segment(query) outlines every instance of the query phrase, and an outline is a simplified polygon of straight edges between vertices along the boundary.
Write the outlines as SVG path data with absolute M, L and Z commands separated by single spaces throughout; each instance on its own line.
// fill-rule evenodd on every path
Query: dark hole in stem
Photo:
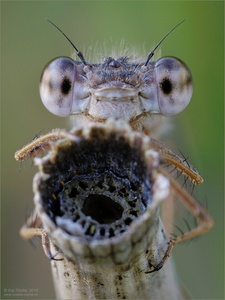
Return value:
M 72 197 L 76 197 L 79 193 L 78 191 L 74 186 L 71 190 L 70 194 L 69 192 L 69 197 L 74 198 Z
M 110 198 L 104 195 L 92 194 L 90 194 L 84 201 L 82 209 L 82 211 L 86 216 L 90 216 L 99 223 L 102 224 L 108 224 L 112 223 L 121 218 L 123 213 L 123 209 L 121 205 L 117 203 Z

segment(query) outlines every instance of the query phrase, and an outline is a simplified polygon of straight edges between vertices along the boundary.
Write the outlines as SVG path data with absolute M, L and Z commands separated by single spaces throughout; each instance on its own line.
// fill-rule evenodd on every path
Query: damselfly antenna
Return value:
M 176 28 L 184 22 L 186 20 L 183 20 L 179 23 L 168 32 L 158 43 L 153 50 L 149 53 L 146 61 L 144 65 L 147 66 L 150 60 L 153 56 L 155 51 L 163 41 L 171 32 L 175 30 L 175 28 Z
M 80 59 L 84 65 L 88 65 L 87 64 L 83 55 L 82 52 L 81 53 L 73 43 L 60 28 L 51 21 L 48 19 L 46 19 L 48 22 L 52 24 L 55 28 L 59 30 L 70 43 L 76 51 L 77 55 Z

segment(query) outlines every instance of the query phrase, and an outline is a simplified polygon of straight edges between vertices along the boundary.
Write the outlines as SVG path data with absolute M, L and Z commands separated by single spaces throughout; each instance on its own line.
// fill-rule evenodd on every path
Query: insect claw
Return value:
M 169 257 L 170 257 L 170 252 L 171 254 L 172 249 L 176 242 L 176 239 L 171 239 L 168 243 L 168 247 L 166 252 L 164 256 L 161 261 L 160 261 L 158 265 L 154 266 L 149 260 L 148 263 L 150 268 L 153 268 L 153 270 L 145 272 L 146 274 L 153 273 L 160 270 L 164 265 Z
M 158 271 L 163 267 L 167 260 L 170 256 L 170 254 L 176 242 L 176 238 L 174 239 L 170 239 L 170 241 L 168 243 L 168 247 L 166 252 L 164 256 L 161 261 L 160 261 L 158 265 L 154 266 L 149 262 L 151 261 L 148 261 L 149 265 L 149 266 L 154 268 L 154 270 L 147 272 L 144 273 L 152 273 Z
M 160 270 L 161 268 L 158 269 L 157 266 L 158 268 L 158 264 L 156 267 L 152 265 L 150 261 L 148 261 L 149 267 L 152 268 L 153 268 L 153 270 L 145 272 L 145 274 L 148 274 L 156 272 Z
M 63 252 L 60 250 L 59 250 L 53 255 L 49 255 L 51 256 L 47 258 L 51 259 L 49 260 L 60 261 L 64 260 L 64 258 L 58 258 L 60 259 L 54 258 L 59 254 Z

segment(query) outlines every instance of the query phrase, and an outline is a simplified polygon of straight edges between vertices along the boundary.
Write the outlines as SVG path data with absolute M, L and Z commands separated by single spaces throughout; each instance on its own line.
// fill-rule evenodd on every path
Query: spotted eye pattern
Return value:
M 179 113 L 186 108 L 190 101 L 192 96 L 193 91 L 192 78 L 191 73 L 187 66 L 180 60 L 176 58 L 170 57 L 165 57 L 158 60 L 155 65 L 155 73 L 157 85 L 157 94 L 159 108 L 162 115 L 167 116 L 175 115 Z
M 130 74 L 130 69 L 132 65 L 126 62 L 123 66 L 117 65 L 117 72 L 111 69 L 113 65 L 106 66 L 102 64 L 96 64 L 92 66 L 84 67 L 82 63 L 79 64 L 71 59 L 65 57 L 61 57 L 51 61 L 44 69 L 41 77 L 40 88 L 40 95 L 43 103 L 50 112 L 58 116 L 65 117 L 77 113 L 83 113 L 87 111 L 91 116 L 94 106 L 95 117 L 100 118 L 107 112 L 107 117 L 114 117 L 117 112 L 112 110 L 114 103 L 110 99 L 117 99 L 117 108 L 127 112 L 122 115 L 130 119 L 137 113 L 136 117 L 144 110 L 150 114 L 161 114 L 165 116 L 175 115 L 184 110 L 190 101 L 193 93 L 192 78 L 191 73 L 187 66 L 179 59 L 172 57 L 164 57 L 155 62 L 146 70 L 147 67 L 138 69 L 140 79 L 145 72 L 149 73 L 147 77 L 154 79 L 147 84 L 147 92 L 143 101 L 136 100 L 137 104 L 135 108 L 132 107 L 133 103 L 128 96 L 126 98 L 127 88 L 127 83 L 124 82 L 124 74 L 132 81 L 130 76 L 135 76 L 135 74 Z M 95 92 L 100 93 L 106 91 L 106 84 L 108 85 L 107 94 L 105 95 L 106 101 L 95 102 Z M 136 86 L 129 85 L 129 91 L 133 96 L 141 94 Z M 122 82 L 124 87 L 120 87 Z M 96 91 L 93 87 L 97 86 Z
M 71 114 L 73 99 L 73 87 L 75 79 L 75 73 L 74 62 L 72 59 L 61 57 L 50 62 L 44 69 L 42 73 L 40 84 L 40 95 L 43 103 L 48 110 L 55 115 L 64 117 Z

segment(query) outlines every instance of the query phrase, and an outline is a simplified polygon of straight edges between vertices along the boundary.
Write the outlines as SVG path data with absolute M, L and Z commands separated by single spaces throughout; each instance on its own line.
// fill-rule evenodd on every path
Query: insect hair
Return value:
M 123 39 L 115 41 L 111 39 L 109 39 L 100 44 L 99 42 L 92 43 L 92 46 L 88 47 L 84 47 L 83 51 L 85 56 L 90 63 L 103 63 L 105 57 L 112 57 L 115 59 L 117 59 L 121 57 L 127 57 L 129 63 L 139 64 L 144 62 L 146 58 L 146 46 L 143 44 L 142 46 L 138 45 L 128 45 L 128 43 Z M 156 60 L 160 58 L 161 56 L 161 51 L 162 50 L 158 49 L 155 58 Z M 77 55 L 73 52 L 71 55 L 72 59 L 77 60 Z

